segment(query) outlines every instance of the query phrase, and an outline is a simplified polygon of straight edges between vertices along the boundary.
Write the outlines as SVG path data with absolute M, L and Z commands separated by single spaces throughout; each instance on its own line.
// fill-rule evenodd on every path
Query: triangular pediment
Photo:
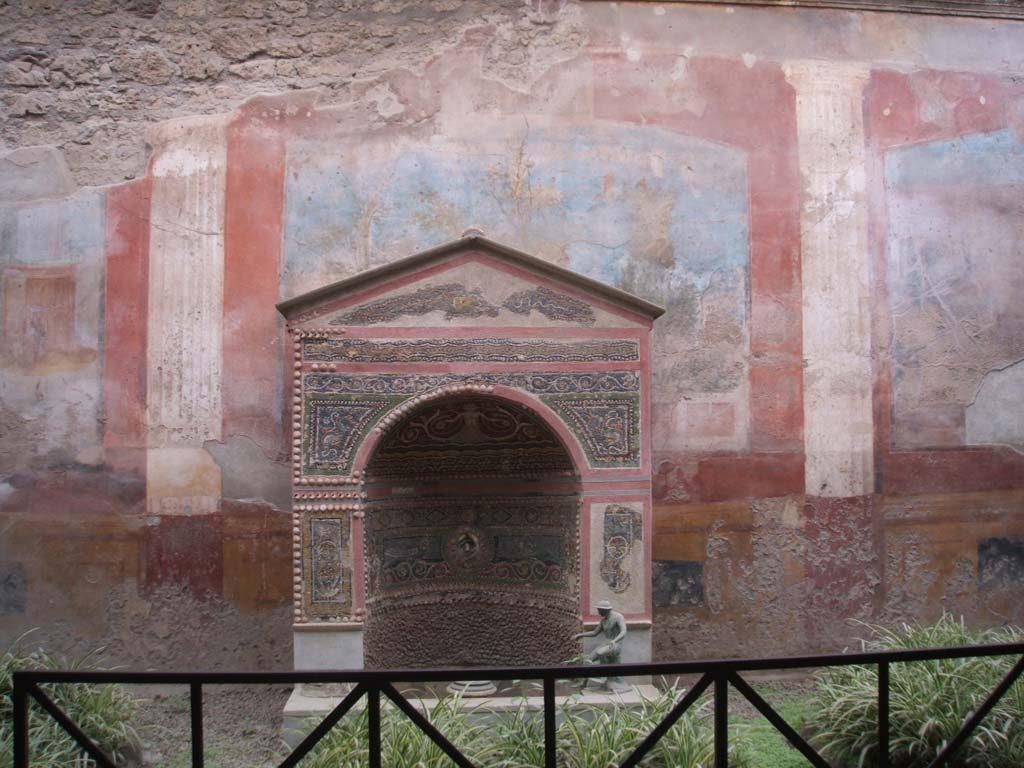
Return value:
M 282 302 L 277 307 L 293 327 L 436 327 L 441 326 L 494 327 L 649 327 L 652 320 L 665 312 L 662 308 L 630 294 L 479 236 L 470 236 L 373 269 Z

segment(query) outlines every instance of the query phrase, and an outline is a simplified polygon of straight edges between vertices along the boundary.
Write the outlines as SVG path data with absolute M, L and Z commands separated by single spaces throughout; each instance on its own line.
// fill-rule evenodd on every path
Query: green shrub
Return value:
M 604 768 L 619 764 L 666 715 L 681 693 L 673 687 L 639 709 L 578 707 L 563 709 L 557 731 L 558 765 L 567 768 Z M 530 712 L 524 708 L 501 714 L 470 713 L 461 707 L 458 699 L 441 699 L 425 716 L 476 765 L 498 768 L 533 768 L 544 763 L 543 719 L 540 712 Z M 706 706 L 694 706 L 662 738 L 642 765 L 658 768 L 709 768 L 713 762 L 713 736 Z M 383 764 L 435 768 L 452 764 L 440 749 L 407 718 L 389 705 L 383 705 L 381 717 Z M 353 768 L 367 764 L 367 715 L 365 709 L 350 713 L 331 730 L 302 764 L 316 768 Z
M 122 686 L 110 685 L 58 684 L 41 686 L 45 693 L 96 743 L 117 762 L 140 749 L 140 739 L 130 723 L 135 710 L 135 700 Z M 8 768 L 13 763 L 13 723 L 12 674 L 14 670 L 33 669 L 94 669 L 94 653 L 74 662 L 41 651 L 25 652 L 17 643 L 0 656 L 0 768 Z M 33 766 L 60 768 L 83 768 L 94 764 L 68 734 L 39 706 L 30 698 L 29 739 Z
M 926 766 L 961 727 L 964 720 L 975 710 L 1005 675 L 1016 659 L 1011 657 L 989 657 L 898 663 L 890 665 L 890 732 L 892 765 L 898 768 Z M 820 673 L 815 712 L 808 723 L 816 744 L 830 756 L 860 766 L 871 766 L 877 762 L 877 668 L 873 665 L 828 668 Z M 986 768 L 1019 768 L 1024 765 L 1024 681 L 1019 679 L 978 727 L 968 741 L 953 758 L 952 766 L 982 766 Z M 861 643 L 866 650 L 915 649 L 1024 641 L 1024 631 L 1017 628 L 973 632 L 946 614 L 936 624 L 922 627 L 903 625 L 896 629 L 869 626 L 873 636 Z

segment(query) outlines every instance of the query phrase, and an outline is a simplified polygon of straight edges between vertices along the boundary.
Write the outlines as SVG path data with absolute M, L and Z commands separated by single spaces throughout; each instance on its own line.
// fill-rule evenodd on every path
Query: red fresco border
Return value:
M 282 342 L 281 323 L 276 312 L 268 311 L 278 300 L 284 201 L 285 145 L 281 130 L 264 128 L 260 119 L 242 111 L 228 126 L 224 244 L 223 348 L 223 435 L 244 434 L 272 454 L 285 448 L 284 412 L 267 405 L 283 402 L 281 377 Z
M 660 127 L 743 149 L 748 153 L 750 266 L 750 343 L 752 356 L 750 402 L 752 451 L 803 451 L 802 295 L 801 290 L 800 196 L 801 188 L 797 143 L 795 92 L 778 63 L 758 62 L 751 67 L 738 60 L 709 57 L 688 59 L 689 76 L 694 79 L 705 102 L 703 111 L 665 112 L 665 101 L 653 85 L 622 87 L 630 72 L 649 65 L 670 72 L 678 59 L 674 53 L 646 54 L 640 62 L 630 62 L 625 54 L 617 53 L 592 53 L 595 76 L 594 117 Z M 760 310 L 775 307 L 790 321 L 781 330 L 775 322 L 759 322 Z
M 103 444 L 105 449 L 145 448 L 147 440 L 145 417 L 147 390 L 147 353 L 150 203 L 151 199 L 151 182 L 148 176 L 139 180 L 109 188 L 106 195 L 106 262 L 104 291 L 103 362 Z M 144 461 L 137 461 L 139 471 L 144 471 Z
M 1012 98 L 1024 96 L 1024 87 L 1008 88 L 1004 81 L 992 75 L 924 70 L 908 74 L 884 69 L 873 70 L 864 95 L 864 121 L 867 146 L 869 243 L 874 273 L 872 288 L 873 400 L 874 404 L 875 494 L 910 495 L 1008 489 L 1020 487 L 1024 474 L 1024 457 L 1002 446 L 936 447 L 931 449 L 897 450 L 892 443 L 893 422 L 892 351 L 887 343 L 892 334 L 892 312 L 887 280 L 887 214 L 884 154 L 890 149 L 951 139 L 971 133 L 1012 128 L 1008 105 Z M 939 90 L 948 110 L 944 120 L 933 122 L 922 120 L 915 85 Z M 980 104 L 979 94 L 986 95 L 986 104 Z

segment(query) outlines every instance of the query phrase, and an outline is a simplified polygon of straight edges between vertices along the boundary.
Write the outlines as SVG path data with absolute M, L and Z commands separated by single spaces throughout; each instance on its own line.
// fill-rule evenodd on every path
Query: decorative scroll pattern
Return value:
M 346 550 L 349 538 L 349 518 L 311 517 L 308 523 L 308 535 L 305 555 L 307 564 L 306 579 L 306 593 L 309 597 L 307 608 L 311 613 L 322 615 L 338 615 L 349 605 L 351 596 L 350 570 L 347 566 Z
M 500 308 L 486 298 L 480 288 L 468 288 L 462 283 L 455 282 L 422 287 L 408 292 L 390 296 L 363 304 L 330 321 L 330 325 L 370 325 L 390 322 L 402 317 L 419 317 L 434 312 L 443 312 L 446 320 L 457 318 L 498 317 L 501 308 L 518 315 L 528 315 L 535 311 L 550 320 L 589 325 L 593 325 L 596 319 L 594 311 L 590 305 L 579 299 L 543 286 L 536 286 L 507 296 Z
M 526 408 L 491 398 L 469 397 L 429 403 L 408 415 L 386 435 L 366 469 L 367 474 L 375 478 L 412 478 L 496 475 L 504 476 L 523 475 L 534 476 L 571 473 L 574 467 L 564 448 L 548 427 Z
M 500 309 L 487 300 L 479 289 L 467 289 L 462 283 L 448 283 L 440 285 L 422 287 L 410 292 L 391 296 L 367 303 L 331 321 L 331 325 L 368 325 L 392 321 L 403 316 L 416 317 L 439 311 L 444 312 L 447 320 L 459 317 L 475 318 L 483 316 L 496 317 Z
M 426 362 L 587 362 L 595 361 L 628 362 L 639 361 L 639 343 L 631 340 L 587 340 L 553 341 L 492 338 L 468 339 L 425 339 L 384 341 L 361 339 L 329 338 L 325 339 L 313 338 L 303 340 L 303 360 L 322 362 L 372 362 L 395 363 Z
M 604 510 L 603 531 L 603 555 L 599 568 L 601 579 L 613 592 L 620 594 L 628 590 L 631 583 L 630 573 L 622 567 L 623 562 L 628 558 L 636 544 L 642 541 L 642 520 L 639 511 L 617 504 L 609 504 Z
M 574 322 L 590 326 L 597 320 L 591 306 L 577 298 L 557 292 L 542 285 L 510 295 L 501 306 L 516 314 L 528 315 L 535 310 L 550 320 Z
M 462 375 L 458 374 L 359 374 L 319 373 L 307 374 L 304 378 L 304 391 L 314 393 L 391 394 L 412 396 L 450 384 L 469 383 L 500 384 L 538 394 L 583 393 L 637 393 L 640 388 L 640 374 L 633 371 L 610 371 L 599 373 L 524 373 Z
M 602 395 L 581 397 L 541 397 L 542 400 L 563 416 L 581 442 L 588 458 L 594 466 L 606 467 L 617 466 L 640 466 L 640 436 L 639 397 L 635 395 Z
M 388 410 L 403 399 L 399 397 L 343 396 L 307 396 L 305 403 L 305 433 L 303 437 L 303 469 L 308 474 L 345 474 L 350 470 L 356 451 L 370 429 Z
M 369 558 L 377 572 L 371 572 L 371 587 L 391 595 L 405 594 L 417 584 L 445 584 L 445 589 L 503 589 L 507 586 L 563 590 L 569 587 L 568 578 L 578 558 L 577 535 L 577 503 L 575 498 L 473 498 L 430 499 L 377 502 L 367 510 Z

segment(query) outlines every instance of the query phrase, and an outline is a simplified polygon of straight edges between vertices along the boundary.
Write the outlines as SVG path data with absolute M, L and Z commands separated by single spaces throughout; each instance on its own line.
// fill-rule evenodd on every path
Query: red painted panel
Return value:
M 1024 456 L 1008 448 L 996 447 L 982 447 L 948 450 L 893 452 L 884 456 L 882 464 L 882 487 L 885 494 L 905 495 L 1010 489 L 1024 486 Z
M 700 501 L 713 502 L 749 498 L 768 498 L 802 494 L 804 490 L 804 458 L 802 454 L 784 454 L 780 453 L 733 457 L 710 457 L 699 461 L 696 476 L 696 485 Z
M 878 559 L 880 530 L 875 517 L 875 496 L 842 498 L 807 497 L 804 509 L 804 533 L 807 547 L 805 571 L 809 586 L 807 592 L 808 609 L 806 613 L 808 637 L 814 638 L 829 634 L 828 622 L 854 618 L 866 619 L 873 615 L 881 582 L 881 564 Z
M 284 447 L 283 412 L 280 375 L 281 331 L 278 315 L 273 308 L 278 298 L 284 187 L 284 141 L 280 130 L 264 128 L 257 118 L 244 112 L 229 125 L 228 137 L 225 212 L 225 240 L 223 372 L 224 435 L 241 434 L 253 439 L 266 451 L 275 453 Z
M 137 181 L 109 188 L 106 199 L 106 264 L 104 298 L 104 351 L 103 370 L 104 446 L 109 449 L 126 448 L 143 448 L 146 444 L 145 418 L 147 362 L 149 226 L 151 185 L 148 177 Z
M 797 363 L 781 365 L 755 363 L 750 366 L 752 446 L 754 452 L 769 451 L 803 451 L 803 437 L 802 366 Z
M 194 597 L 199 599 L 222 595 L 224 567 L 223 548 L 223 517 L 218 514 L 206 516 L 167 516 L 159 518 L 158 525 L 147 525 L 144 544 L 144 587 L 151 591 L 163 585 L 183 586 L 188 588 Z

